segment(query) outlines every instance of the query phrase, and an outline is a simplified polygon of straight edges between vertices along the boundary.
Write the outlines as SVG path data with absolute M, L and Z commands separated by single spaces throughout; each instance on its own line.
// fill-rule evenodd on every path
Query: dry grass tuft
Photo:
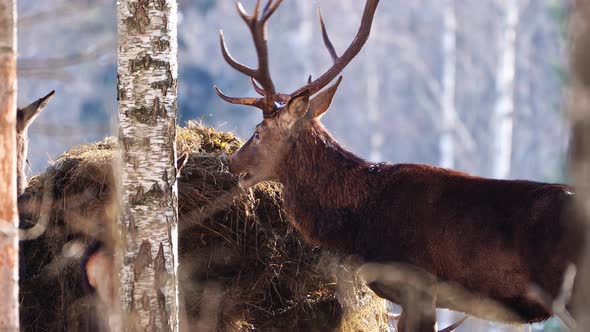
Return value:
M 227 155 L 237 150 L 242 142 L 231 133 L 220 132 L 197 123 L 189 123 L 186 128 L 178 128 L 178 152 L 191 154 L 179 180 L 180 264 L 179 277 L 182 297 L 185 302 L 182 321 L 186 331 L 381 331 L 387 329 L 384 303 L 358 281 L 350 271 L 352 267 L 331 254 L 306 244 L 291 227 L 282 206 L 280 184 L 264 183 L 246 192 L 239 193 L 235 177 L 228 173 L 226 165 Z M 36 330 L 41 326 L 49 330 L 87 330 L 93 328 L 92 298 L 80 286 L 79 256 L 73 255 L 65 257 L 64 252 L 75 244 L 87 245 L 94 238 L 106 239 L 109 226 L 115 223 L 118 211 L 114 202 L 113 150 L 117 140 L 110 138 L 97 144 L 76 146 L 61 156 L 46 172 L 31 179 L 30 186 L 19 200 L 22 227 L 30 227 L 38 224 L 46 217 L 48 227 L 39 238 L 29 241 L 22 247 L 27 270 L 22 285 L 23 321 L 34 321 Z M 27 322 L 23 328 L 32 330 L 34 325 Z

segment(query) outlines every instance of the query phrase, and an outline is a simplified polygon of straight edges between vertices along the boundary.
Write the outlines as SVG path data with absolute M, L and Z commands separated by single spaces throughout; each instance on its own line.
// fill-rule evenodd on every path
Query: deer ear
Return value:
M 310 90 L 304 90 L 303 92 L 295 96 L 290 99 L 281 115 L 283 121 L 285 121 L 289 127 L 305 115 L 308 111 L 310 107 Z
M 320 92 L 317 96 L 312 99 L 310 107 L 310 111 L 308 113 L 309 117 L 314 119 L 319 118 L 328 110 L 332 102 L 334 96 L 341 82 L 343 77 L 341 75 L 335 84 L 324 90 Z
M 310 104 L 310 91 L 305 89 L 302 93 L 290 99 L 287 105 L 287 109 L 289 113 L 296 117 L 300 118 L 306 114 L 309 108 Z
M 51 91 L 49 94 L 36 100 L 36 101 L 25 107 L 21 109 L 17 109 L 17 131 L 23 131 L 28 126 L 43 109 L 54 95 L 55 91 Z

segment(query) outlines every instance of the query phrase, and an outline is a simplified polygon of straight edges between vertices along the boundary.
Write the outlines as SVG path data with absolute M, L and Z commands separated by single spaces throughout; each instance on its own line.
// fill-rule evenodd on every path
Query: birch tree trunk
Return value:
M 0 331 L 19 331 L 18 273 L 18 217 L 16 203 L 16 88 L 16 0 L 0 0 L 0 297 L 1 301 L 0 308 Z
M 499 4 L 504 12 L 504 20 L 499 42 L 499 54 L 500 56 L 496 80 L 496 84 L 497 98 L 492 117 L 492 145 L 492 176 L 495 178 L 507 178 L 510 174 L 512 149 L 513 123 L 514 101 L 514 91 L 516 63 L 516 39 L 518 20 L 518 8 L 516 0 L 498 0 Z
M 444 0 L 443 16 L 444 26 L 442 42 L 443 50 L 443 58 L 442 91 L 441 96 L 443 131 L 440 140 L 440 166 L 447 168 L 455 168 L 455 145 L 454 141 L 455 125 L 457 117 L 455 106 L 456 68 L 456 39 L 457 27 L 455 9 L 455 0 Z
M 178 331 L 178 299 L 177 272 L 178 263 L 176 155 L 177 65 L 177 0 L 119 0 L 117 4 L 118 20 L 118 91 L 120 128 L 119 137 L 122 165 L 122 213 L 118 223 L 122 234 L 124 255 L 120 267 L 120 279 L 119 296 L 126 330 L 159 331 Z
M 590 3 L 586 1 L 576 1 L 573 15 L 570 21 L 570 42 L 572 46 L 570 63 L 571 67 L 570 74 L 570 89 L 568 99 L 568 111 L 572 126 L 571 170 L 573 183 L 576 191 L 577 215 L 586 228 L 585 236 L 589 240 L 590 226 L 590 41 L 588 37 L 590 33 Z M 577 331 L 588 331 L 590 327 L 590 313 L 589 308 L 590 300 L 590 247 L 587 243 L 582 261 L 578 265 L 576 288 L 573 294 L 574 314 L 578 324 Z

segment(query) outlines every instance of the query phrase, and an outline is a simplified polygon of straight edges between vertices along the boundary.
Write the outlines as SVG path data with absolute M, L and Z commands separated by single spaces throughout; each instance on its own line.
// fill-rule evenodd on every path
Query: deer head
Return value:
M 368 39 L 373 19 L 379 0 L 367 0 L 358 33 L 346 51 L 339 57 L 329 37 L 320 12 L 319 16 L 324 44 L 328 50 L 333 60 L 333 66 L 315 80 L 308 78 L 308 83 L 290 94 L 278 93 L 271 78 L 269 67 L 268 47 L 266 39 L 266 23 L 283 1 L 270 0 L 260 14 L 260 0 L 257 0 L 253 14 L 248 15 L 239 1 L 237 5 L 237 11 L 251 31 L 258 59 L 258 68 L 254 69 L 236 61 L 227 50 L 223 32 L 220 32 L 220 44 L 223 56 L 232 68 L 250 77 L 254 90 L 262 96 L 258 98 L 236 98 L 225 95 L 215 86 L 216 93 L 225 101 L 234 104 L 253 106 L 262 110 L 264 120 L 257 125 L 254 134 L 242 148 L 230 157 L 229 162 L 230 172 L 240 176 L 240 187 L 247 188 L 261 181 L 276 179 L 282 163 L 288 159 L 289 148 L 298 137 L 300 132 L 307 129 L 312 122 L 317 122 L 329 107 L 342 78 L 340 76 L 334 85 L 322 91 L 329 83 L 333 81 L 360 51 Z

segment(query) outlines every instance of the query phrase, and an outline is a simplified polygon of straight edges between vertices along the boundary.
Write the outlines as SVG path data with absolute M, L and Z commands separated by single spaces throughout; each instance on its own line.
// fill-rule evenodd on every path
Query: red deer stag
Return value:
M 23 193 L 28 183 L 26 175 L 26 168 L 28 148 L 28 128 L 29 126 L 43 109 L 54 95 L 55 91 L 51 91 L 49 94 L 39 99 L 27 106 L 21 109 L 17 109 L 17 186 L 17 192 L 19 195 Z
M 473 176 L 453 170 L 415 164 L 369 163 L 341 147 L 322 125 L 319 119 L 328 109 L 341 80 L 322 91 L 357 55 L 369 37 L 373 19 L 379 0 L 367 0 L 358 33 L 346 51 L 340 57 L 332 46 L 320 15 L 323 38 L 334 63 L 324 74 L 290 94 L 278 93 L 271 78 L 265 27 L 268 20 L 283 1 L 270 1 L 261 11 L 259 0 L 251 17 L 238 2 L 238 12 L 251 31 L 258 58 L 258 68 L 254 69 L 238 62 L 228 52 L 222 31 L 220 37 L 222 55 L 231 67 L 250 77 L 255 89 L 262 98 L 232 98 L 215 88 L 221 99 L 233 104 L 253 106 L 262 110 L 264 120 L 257 125 L 253 136 L 229 160 L 230 171 L 238 176 L 244 189 L 266 180 L 282 182 L 284 205 L 292 223 L 308 242 L 348 255 L 355 255 L 372 264 L 393 263 L 409 266 L 424 280 L 423 285 L 460 285 L 466 292 L 465 301 L 458 300 L 456 295 L 433 292 L 411 286 L 419 282 L 414 277 L 393 285 L 373 273 L 367 285 L 379 295 L 400 304 L 403 309 L 398 326 L 399 331 L 434 331 L 436 323 L 434 304 L 488 319 L 518 322 L 535 322 L 544 320 L 553 315 L 552 307 L 540 298 L 558 298 L 567 266 L 576 261 L 582 242 L 580 229 L 565 216 L 572 192 L 567 186 L 526 181 L 495 180 Z M 512 314 L 495 314 L 476 309 L 477 303 L 497 303 Z M 537 296 L 530 289 L 541 289 L 544 296 Z

